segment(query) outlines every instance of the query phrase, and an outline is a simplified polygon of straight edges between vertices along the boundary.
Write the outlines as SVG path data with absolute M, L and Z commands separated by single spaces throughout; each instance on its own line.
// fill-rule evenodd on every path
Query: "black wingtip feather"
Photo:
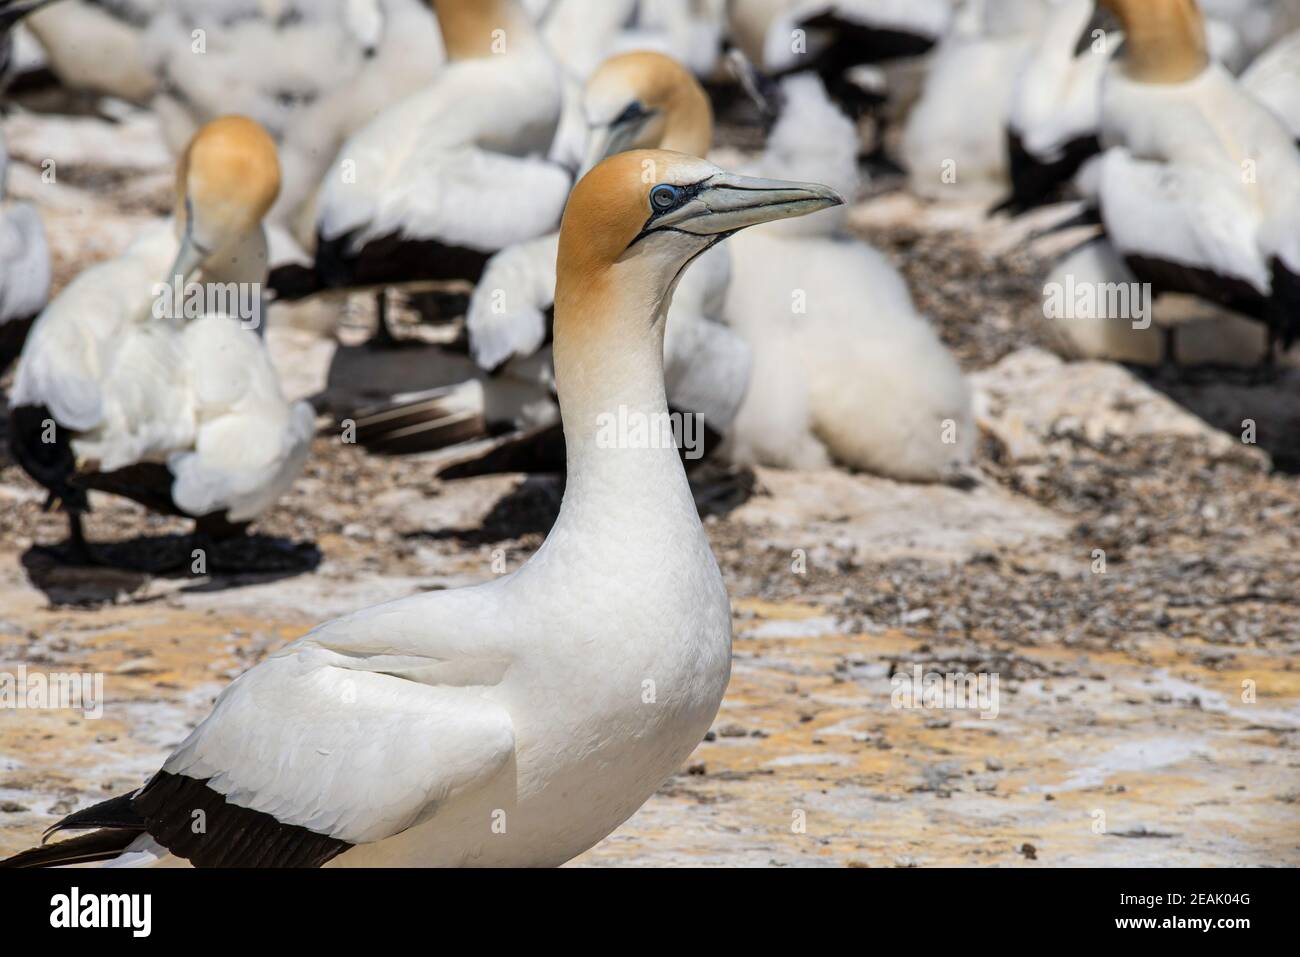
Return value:
M 133 807 L 132 802 L 134 792 L 114 797 L 66 816 L 47 830 L 43 837 L 43 841 L 48 839 L 50 835 L 63 830 L 82 830 L 96 828 L 119 828 L 143 831 L 145 827 L 145 821 Z
M 0 868 L 30 868 L 64 866 L 112 860 L 122 854 L 143 831 L 124 828 L 106 828 L 58 842 L 39 846 L 0 861 Z

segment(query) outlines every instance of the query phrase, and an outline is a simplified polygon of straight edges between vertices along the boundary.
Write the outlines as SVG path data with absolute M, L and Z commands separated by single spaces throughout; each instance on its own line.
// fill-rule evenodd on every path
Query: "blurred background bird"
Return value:
M 1045 322 L 1060 352 L 1161 368 L 1204 358 L 1267 372 L 1297 337 L 1297 103 L 1300 19 L 1292 4 L 1262 0 L 732 0 L 230 0 L 24 2 L 4 5 L 12 113 L 20 118 L 63 110 L 149 130 L 177 158 L 222 116 L 246 116 L 275 148 L 280 186 L 233 263 L 214 262 L 208 245 L 191 251 L 207 280 L 265 283 L 268 325 L 325 337 L 334 360 L 313 405 L 371 451 L 395 454 L 451 450 L 443 476 L 563 469 L 563 444 L 551 362 L 556 230 L 574 178 L 603 158 L 637 147 L 720 155 L 758 176 L 826 182 L 846 196 L 1051 247 L 1043 284 L 1143 284 L 1152 291 L 1151 324 L 1088 316 Z M 666 385 L 673 410 L 703 416 L 711 467 L 847 468 L 914 482 L 968 482 L 974 474 L 978 405 L 947 336 L 926 317 L 915 276 L 866 240 L 853 208 L 753 230 L 707 253 L 678 280 L 665 338 Z M 61 445 L 53 496 L 77 512 L 85 495 L 65 485 L 83 462 L 170 461 L 189 434 L 130 452 L 102 430 L 109 388 L 136 291 L 114 287 L 111 324 L 85 323 L 77 286 L 140 259 L 139 244 L 113 264 L 90 267 L 50 305 L 14 383 L 18 420 L 51 414 L 86 453 Z M 0 359 L 17 353 L 57 274 L 34 203 L 5 198 L 0 212 Z M 132 428 L 168 434 L 176 403 L 133 396 Z M 263 339 L 238 337 L 265 386 L 239 385 L 278 409 Z M 51 346 L 62 323 L 112 357 L 72 372 L 87 344 Z M 300 410 L 287 417 L 286 463 L 299 461 L 308 428 Z M 257 507 L 233 509 L 238 524 L 275 499 L 276 478 Z M 177 240 L 158 224 L 155 254 Z M 192 222 L 182 199 L 174 222 Z
M 252 119 L 222 116 L 200 128 L 185 150 L 176 175 L 175 217 L 146 231 L 121 257 L 91 266 L 74 279 L 37 318 L 21 354 L 11 393 L 10 445 L 15 459 L 69 517 L 71 554 L 78 560 L 94 560 L 81 526 L 91 488 L 122 495 L 154 510 L 195 518 L 200 535 L 219 540 L 238 535 L 288 487 L 303 467 L 314 429 L 314 414 L 306 403 L 287 404 L 259 334 L 262 303 L 211 293 L 259 287 L 267 271 L 267 245 L 262 223 L 279 190 L 280 171 L 272 138 Z

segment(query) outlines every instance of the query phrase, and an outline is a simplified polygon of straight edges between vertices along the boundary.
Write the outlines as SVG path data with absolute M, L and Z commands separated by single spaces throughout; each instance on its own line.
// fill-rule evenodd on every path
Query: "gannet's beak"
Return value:
M 844 200 L 831 188 L 817 184 L 746 177 L 728 173 L 720 173 L 701 183 L 696 194 L 686 203 L 654 220 L 652 228 L 667 228 L 700 235 L 729 234 L 747 227 L 771 221 L 797 217 L 842 204 Z
M 193 274 L 199 270 L 209 253 L 194 238 L 192 234 L 192 216 L 187 222 L 187 226 L 176 258 L 165 278 L 165 282 L 171 284 L 179 276 L 182 284 L 188 281 Z

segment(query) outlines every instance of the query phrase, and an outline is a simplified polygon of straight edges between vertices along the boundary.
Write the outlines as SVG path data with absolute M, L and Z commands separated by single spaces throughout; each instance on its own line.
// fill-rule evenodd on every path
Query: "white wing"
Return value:
M 104 408 L 101 382 L 110 356 L 126 323 L 142 310 L 149 310 L 151 291 L 175 255 L 176 242 L 170 223 L 161 223 L 148 229 L 121 257 L 92 267 L 79 275 L 42 312 L 29 335 L 20 360 L 10 400 L 13 405 L 47 405 L 58 424 L 74 430 L 90 429 L 103 422 Z
M 451 642 L 443 643 L 445 657 L 405 654 L 394 648 L 393 631 L 419 629 L 422 641 L 438 639 L 427 609 L 411 607 L 421 599 L 408 599 L 370 609 L 323 626 L 240 677 L 220 695 L 212 712 L 165 763 L 163 770 L 202 780 L 232 803 L 350 843 L 367 843 L 389 837 L 436 813 L 440 803 L 485 785 L 508 764 L 514 752 L 514 733 L 508 712 L 482 695 L 505 671 L 505 662 L 467 656 Z
M 544 342 L 547 329 L 545 311 L 554 304 L 558 233 L 549 233 L 538 238 L 506 248 L 491 258 L 471 298 L 466 318 L 471 351 L 476 362 L 484 369 L 494 369 L 509 359 L 533 354 Z
M 1108 237 L 1122 255 L 1149 257 L 1184 266 L 1208 270 L 1222 276 L 1245 280 L 1263 294 L 1271 288 L 1267 264 L 1258 247 L 1259 213 L 1242 186 L 1239 171 L 1229 165 L 1217 167 L 1159 163 L 1136 159 L 1126 149 L 1114 148 L 1102 160 L 1100 179 L 1101 210 Z
M 193 440 L 170 456 L 168 464 L 175 477 L 172 493 L 177 506 L 195 516 L 225 509 L 231 521 L 251 519 L 273 504 L 288 488 L 304 467 L 314 429 L 314 414 L 307 403 L 287 404 L 264 344 L 256 334 L 224 316 L 213 316 L 187 322 L 179 340 L 187 373 L 186 396 L 195 411 Z
M 411 172 L 402 176 L 365 232 L 376 237 L 395 232 L 407 237 L 436 238 L 445 244 L 491 252 L 557 229 L 571 183 L 569 172 L 542 159 L 516 157 L 472 147 L 423 153 L 411 163 Z
M 537 157 L 551 145 L 561 113 L 560 71 L 544 55 L 503 56 L 457 63 L 444 71 L 432 87 L 391 107 L 345 142 L 322 185 L 319 202 L 319 231 L 328 239 L 356 232 L 360 241 L 396 233 L 491 252 L 556 228 L 570 184 L 568 172 Z

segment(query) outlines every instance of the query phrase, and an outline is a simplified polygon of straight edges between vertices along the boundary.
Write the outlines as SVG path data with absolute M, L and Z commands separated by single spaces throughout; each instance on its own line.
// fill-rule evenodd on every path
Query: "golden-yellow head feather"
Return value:
M 448 61 L 454 61 L 484 57 L 509 51 L 513 42 L 531 38 L 533 32 L 531 22 L 513 0 L 432 0 Z
M 577 288 L 589 285 L 598 286 L 609 269 L 617 262 L 641 231 L 652 214 L 649 193 L 657 184 L 679 180 L 689 182 L 698 177 L 694 165 L 701 161 L 678 153 L 656 150 L 636 150 L 620 153 L 603 161 L 580 179 L 568 198 L 561 224 L 558 259 L 557 298 L 562 287 Z
M 246 233 L 259 223 L 275 201 L 280 189 L 280 168 L 274 140 L 257 122 L 242 116 L 232 115 L 221 117 L 206 124 L 193 136 L 180 161 L 177 173 L 178 218 L 183 222 L 191 215 L 203 232 L 232 236 Z M 216 245 L 209 237 L 207 245 Z
M 1185 82 L 1198 76 L 1209 63 L 1209 59 L 1204 18 L 1195 0 L 1102 0 L 1102 4 L 1118 15 L 1125 30 L 1125 43 L 1122 56 L 1125 72 L 1134 79 L 1142 82 L 1171 84 Z
M 622 146 L 626 149 L 656 148 L 703 156 L 711 146 L 713 133 L 713 114 L 707 94 L 693 75 L 673 58 L 657 52 L 639 51 L 615 56 L 605 61 L 587 81 L 583 99 L 588 121 L 599 124 L 613 123 L 629 103 L 637 103 L 649 115 L 630 140 Z

